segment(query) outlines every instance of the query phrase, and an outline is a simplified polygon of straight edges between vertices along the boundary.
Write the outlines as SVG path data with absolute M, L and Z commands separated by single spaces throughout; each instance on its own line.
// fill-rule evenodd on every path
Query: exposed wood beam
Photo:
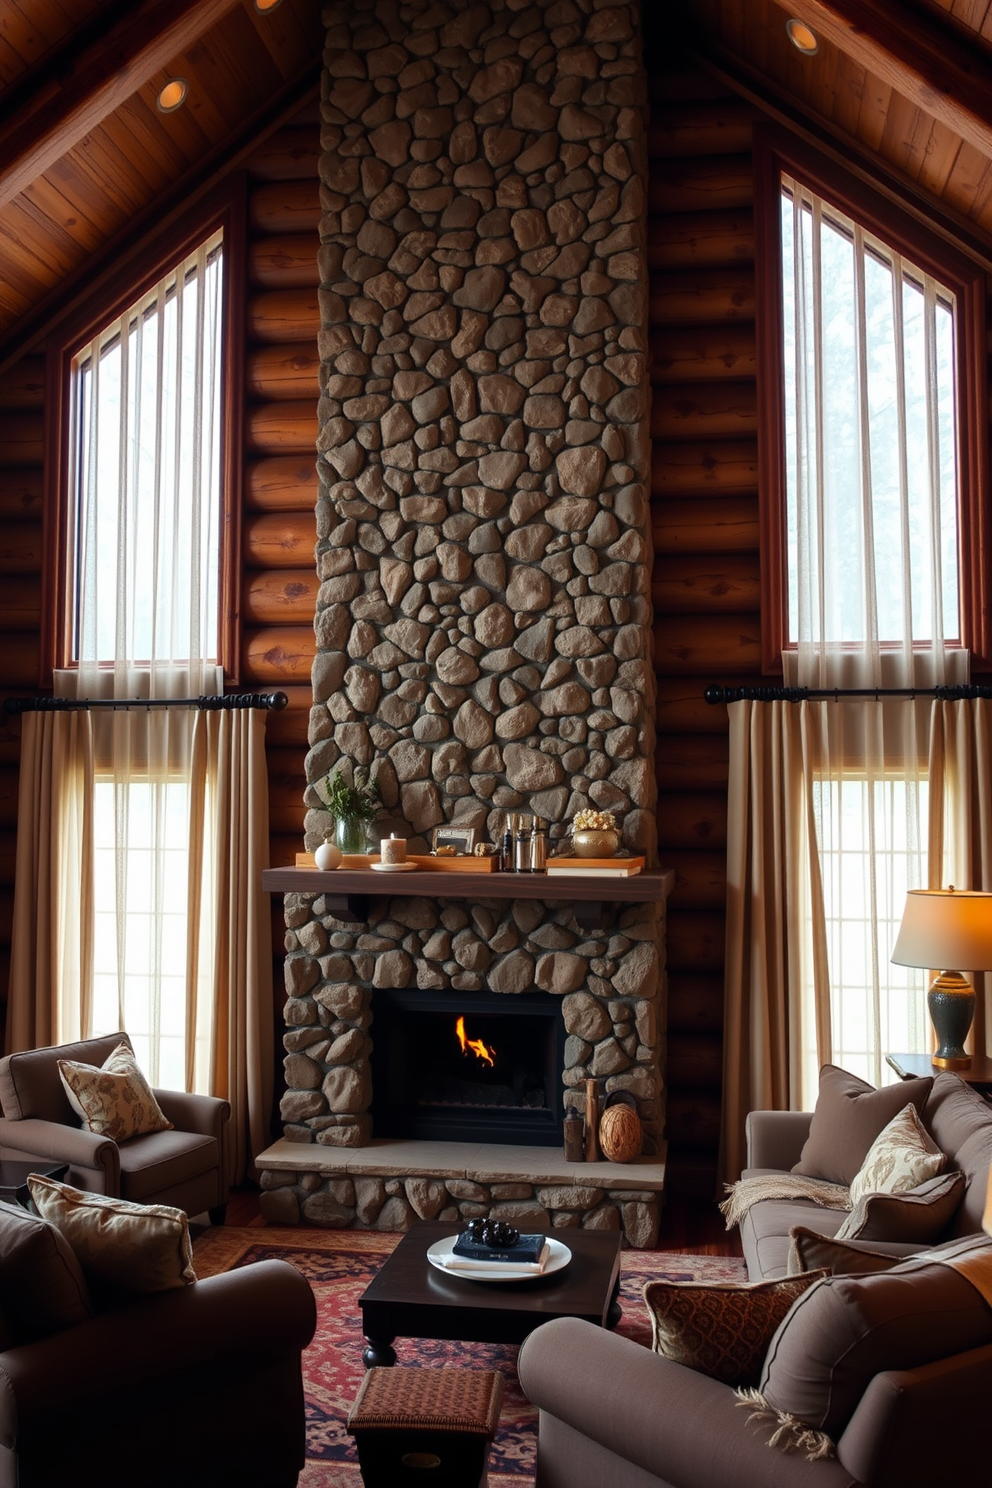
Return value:
M 992 159 L 992 65 L 979 41 L 970 46 L 962 42 L 959 32 L 902 0 L 897 5 L 885 0 L 774 0 L 783 11 L 807 24 L 818 37 L 827 41 L 961 137 L 987 157 Z
M 241 0 L 138 0 L 98 38 L 89 41 L 80 52 L 72 42 L 44 65 L 44 77 L 37 88 L 0 125 L 0 207 L 15 197 L 171 60 L 232 9 Z

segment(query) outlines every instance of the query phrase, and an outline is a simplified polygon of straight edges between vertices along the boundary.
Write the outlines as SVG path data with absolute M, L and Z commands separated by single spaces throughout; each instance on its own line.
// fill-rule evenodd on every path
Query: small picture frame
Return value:
M 448 825 L 434 828 L 432 836 L 432 854 L 436 856 L 472 856 L 474 847 L 476 831 L 474 827 L 461 827 Z

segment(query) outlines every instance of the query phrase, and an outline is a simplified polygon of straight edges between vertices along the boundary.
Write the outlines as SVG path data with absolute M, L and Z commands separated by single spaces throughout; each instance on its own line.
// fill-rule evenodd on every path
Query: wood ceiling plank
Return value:
M 155 107 L 156 90 L 153 85 L 133 96 L 111 117 L 129 132 L 137 146 L 153 161 L 163 175 L 163 185 L 175 180 L 210 143 L 194 118 L 188 117 L 189 111 L 184 109 L 173 115 L 163 116 Z
M 38 178 L 19 199 L 23 202 L 30 202 L 37 212 L 65 234 L 68 240 L 78 244 L 83 253 L 93 252 L 98 248 L 103 238 L 102 231 L 87 211 L 81 210 L 77 202 L 64 194 L 58 181 L 46 176 Z
M 310 0 L 285 0 L 277 9 L 265 15 L 259 14 L 253 5 L 246 13 L 284 79 L 292 76 L 313 54 L 314 46 L 322 46 L 324 32 L 319 6 L 314 6 Z
M 225 15 L 239 0 L 137 0 L 103 37 L 75 55 L 70 43 L 49 62 L 45 86 L 39 86 L 0 126 L 0 204 L 18 194 L 24 187 L 96 126 L 157 71 Z
M 47 283 L 40 275 L 44 272 L 36 256 L 24 247 L 20 234 L 16 230 L 19 224 L 15 222 L 13 231 L 8 230 L 6 223 L 0 229 L 0 252 L 4 265 L 4 271 L 0 278 L 0 294 L 8 290 L 12 299 L 23 300 L 29 304 L 34 302 Z
M 833 94 L 833 115 L 840 127 L 853 136 L 857 136 L 866 92 L 869 87 L 869 78 L 864 69 L 843 53 L 838 52 Z
M 959 151 L 952 170 L 948 177 L 944 192 L 944 200 L 971 220 L 982 222 L 981 209 L 976 210 L 978 194 L 985 180 L 990 163 L 981 151 L 964 141 Z
M 71 236 L 33 203 L 27 195 L 23 195 L 4 215 L 4 226 L 13 241 L 20 245 L 23 254 L 32 257 L 40 282 L 46 282 L 66 275 L 84 255 Z
M 238 115 L 229 114 L 228 125 L 232 126 L 243 111 L 244 105 L 275 92 L 283 84 L 284 79 L 271 54 L 250 21 L 246 11 L 239 7 L 228 15 L 204 40 L 212 71 L 218 100 L 229 108 L 237 102 Z
M 947 183 L 961 149 L 962 141 L 958 136 L 937 121 L 932 121 L 917 180 L 936 196 L 943 197 Z
M 898 92 L 892 94 L 881 145 L 881 152 L 885 158 L 906 174 L 915 178 L 918 169 L 917 162 L 924 146 L 930 121 L 913 102 Z
M 138 200 L 143 204 L 166 187 L 179 171 L 170 171 L 157 154 L 143 148 L 141 142 L 136 139 L 118 112 L 101 122 L 100 131 L 103 138 L 130 167 L 132 192 L 139 193 Z
M 890 0 L 774 0 L 781 9 L 805 22 L 819 36 L 844 50 L 868 70 L 874 72 L 917 107 L 931 114 L 992 158 L 992 61 L 979 49 L 960 38 L 957 29 L 919 11 L 910 11 Z
M 25 66 L 30 66 L 65 37 L 85 18 L 87 6 L 77 7 L 82 12 L 72 19 L 63 7 L 48 0 L 33 0 L 26 6 L 22 0 L 6 0 L 0 11 L 0 46 L 7 47 L 20 58 Z
M 123 157 L 113 141 L 102 129 L 97 128 L 80 141 L 66 158 L 81 168 L 85 166 L 92 178 L 100 184 L 105 194 L 107 209 L 107 222 L 117 222 L 122 214 L 131 216 L 144 204 L 146 185 L 136 176 L 127 160 Z
M 869 71 L 865 76 L 856 126 L 851 133 L 872 151 L 879 152 L 892 92 L 891 87 Z

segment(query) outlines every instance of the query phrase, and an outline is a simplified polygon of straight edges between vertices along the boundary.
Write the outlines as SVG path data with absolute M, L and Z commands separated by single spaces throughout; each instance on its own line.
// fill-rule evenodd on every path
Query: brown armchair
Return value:
M 176 1484 L 210 1484 L 212 1488 L 294 1488 L 305 1457 L 306 1422 L 300 1355 L 316 1329 L 316 1307 L 310 1286 L 295 1268 L 281 1260 L 265 1260 L 179 1288 L 123 1299 L 108 1310 L 96 1311 L 78 1261 L 52 1224 L 0 1202 L 0 1488 L 102 1488 L 110 1481 L 133 1478 L 147 1488 L 175 1488 Z
M 82 1128 L 64 1092 L 57 1066 L 59 1058 L 101 1066 L 125 1035 L 116 1033 L 76 1043 L 17 1053 L 0 1058 L 0 1159 L 69 1163 L 66 1181 L 79 1188 L 139 1202 L 171 1204 L 193 1215 L 208 1211 L 213 1223 L 223 1223 L 228 1191 L 224 1136 L 231 1106 L 220 1098 L 156 1089 L 156 1099 L 175 1129 L 145 1134 L 120 1143 Z

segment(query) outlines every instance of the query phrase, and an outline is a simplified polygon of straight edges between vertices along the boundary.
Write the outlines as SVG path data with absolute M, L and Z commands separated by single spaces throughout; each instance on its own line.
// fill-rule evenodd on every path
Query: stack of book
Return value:
M 602 858 L 593 858 L 573 856 L 561 856 L 547 859 L 547 873 L 552 876 L 628 877 L 638 875 L 645 866 L 645 858 L 641 856 Z
M 446 1269 L 477 1275 L 538 1275 L 543 1273 L 550 1255 L 550 1248 L 546 1236 L 539 1234 L 520 1234 L 514 1245 L 509 1247 L 487 1246 L 472 1239 L 466 1234 L 461 1234 L 457 1239 L 449 1254 L 441 1258 Z

